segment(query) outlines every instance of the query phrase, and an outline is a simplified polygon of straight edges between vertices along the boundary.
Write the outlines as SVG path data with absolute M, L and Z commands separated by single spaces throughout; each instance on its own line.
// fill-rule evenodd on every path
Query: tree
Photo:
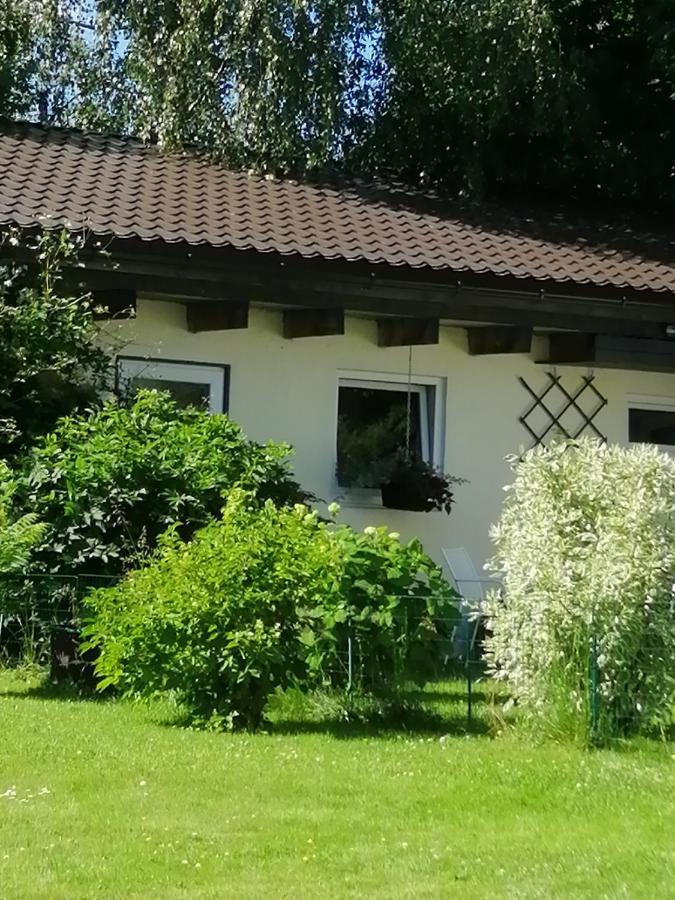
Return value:
M 512 201 L 576 202 L 582 205 L 648 205 L 649 210 L 672 208 L 675 198 L 673 186 L 675 89 L 673 45 L 675 38 L 675 7 L 666 0 L 599 0 L 397 0 L 381 5 L 383 54 L 387 62 L 373 132 L 356 153 L 360 166 L 389 171 L 412 181 L 435 183 L 466 196 Z
M 354 175 L 391 177 L 416 185 L 437 185 L 443 192 L 473 198 L 631 205 L 666 211 L 675 207 L 673 114 L 675 110 L 675 6 L 667 0 L 295 0 L 0 0 L 10 11 L 0 44 L 0 110 L 88 128 L 131 132 L 169 147 L 193 146 L 229 164 L 282 173 L 316 173 L 327 166 Z
M 124 57 L 121 51 L 122 33 L 101 0 L 0 0 L 0 114 L 10 118 L 34 120 L 47 124 L 71 125 L 91 129 L 124 131 L 129 123 L 127 117 L 130 83 L 124 76 Z
M 13 6 L 16 19 L 8 26 L 17 43 L 7 67 L 22 75 L 21 91 L 0 93 L 0 114 L 35 117 L 44 123 L 132 133 L 168 147 L 196 146 L 234 165 L 248 165 L 280 171 L 313 169 L 343 155 L 368 90 L 364 44 L 369 38 L 369 0 L 264 0 L 202 0 L 198 3 L 181 0 L 0 0 Z
M 369 27 L 367 0 L 267 0 L 263 3 L 234 0 L 203 0 L 199 4 L 175 0 L 154 4 L 139 0 L 109 0 L 108 9 L 130 37 L 125 52 L 125 73 L 137 89 L 138 104 L 131 114 L 134 130 L 172 146 L 197 145 L 232 162 L 281 171 L 311 169 L 342 156 L 354 122 L 353 110 L 361 110 L 367 89 L 363 76 L 369 66 L 363 50 Z
M 0 378 L 0 458 L 12 458 L 41 435 L 49 431 L 59 417 L 97 403 L 99 394 L 109 383 L 110 358 L 102 344 L 91 296 L 64 284 L 64 266 L 77 266 L 77 244 L 63 232 L 49 232 L 28 238 L 15 230 L 0 231 Z M 37 264 L 23 264 L 16 256 L 21 250 L 31 253 Z
M 26 96 L 28 84 L 28 60 L 31 34 L 29 18 L 24 9 L 13 0 L 0 0 L 0 115 L 13 116 L 22 113 L 22 99 Z

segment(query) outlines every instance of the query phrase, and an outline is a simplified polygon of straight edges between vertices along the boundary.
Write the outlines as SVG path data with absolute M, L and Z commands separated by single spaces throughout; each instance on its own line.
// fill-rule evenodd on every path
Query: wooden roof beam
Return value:
M 660 340 L 598 334 L 551 334 L 549 338 L 549 351 L 547 359 L 540 361 L 549 364 L 576 365 L 605 368 L 617 368 L 638 371 L 675 372 L 675 340 Z
M 439 318 L 408 318 L 392 317 L 377 319 L 378 335 L 378 346 L 385 347 L 438 344 L 439 340 Z
M 344 310 L 340 308 L 304 308 L 302 309 L 288 309 L 283 311 L 283 336 L 288 339 L 335 335 L 345 335 L 345 321 Z
M 185 304 L 186 310 L 188 330 L 194 333 L 209 331 L 244 329 L 248 327 L 249 317 L 249 305 L 248 301 L 211 300 L 213 301 L 196 301 Z
M 470 355 L 507 354 L 514 354 L 530 353 L 533 331 L 533 327 L 515 327 L 500 325 L 492 326 L 470 327 L 466 329 L 467 333 L 469 350 Z

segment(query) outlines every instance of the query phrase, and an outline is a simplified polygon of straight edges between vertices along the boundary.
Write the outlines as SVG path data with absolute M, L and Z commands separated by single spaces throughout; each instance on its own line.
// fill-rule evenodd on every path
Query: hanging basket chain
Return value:
M 411 428 L 412 406 L 412 344 L 409 347 L 408 369 L 407 392 L 406 436 L 406 459 L 409 461 L 411 457 Z

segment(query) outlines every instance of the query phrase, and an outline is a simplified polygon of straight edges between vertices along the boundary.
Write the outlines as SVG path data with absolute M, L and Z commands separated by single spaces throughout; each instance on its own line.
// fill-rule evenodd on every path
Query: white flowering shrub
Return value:
M 515 481 L 508 490 L 501 521 L 492 533 L 497 552 L 489 568 L 503 579 L 504 590 L 490 599 L 486 658 L 495 676 L 506 680 L 525 721 L 536 724 L 537 729 L 596 739 L 670 725 L 675 707 L 675 461 L 652 446 L 623 449 L 585 441 L 532 450 L 519 461 L 514 459 Z

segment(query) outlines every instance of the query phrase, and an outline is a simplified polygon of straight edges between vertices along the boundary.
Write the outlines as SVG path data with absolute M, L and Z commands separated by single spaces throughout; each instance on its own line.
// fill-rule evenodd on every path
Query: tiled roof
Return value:
M 598 287 L 675 292 L 675 243 L 671 238 L 635 232 L 627 227 L 592 226 L 555 217 L 538 218 L 473 207 L 460 209 L 447 206 L 434 197 L 376 184 L 308 184 L 231 171 L 194 154 L 165 152 L 133 140 L 0 121 L 0 223 L 31 227 L 38 223 L 87 228 L 95 234 L 247 250 L 464 273 L 497 275 Z

